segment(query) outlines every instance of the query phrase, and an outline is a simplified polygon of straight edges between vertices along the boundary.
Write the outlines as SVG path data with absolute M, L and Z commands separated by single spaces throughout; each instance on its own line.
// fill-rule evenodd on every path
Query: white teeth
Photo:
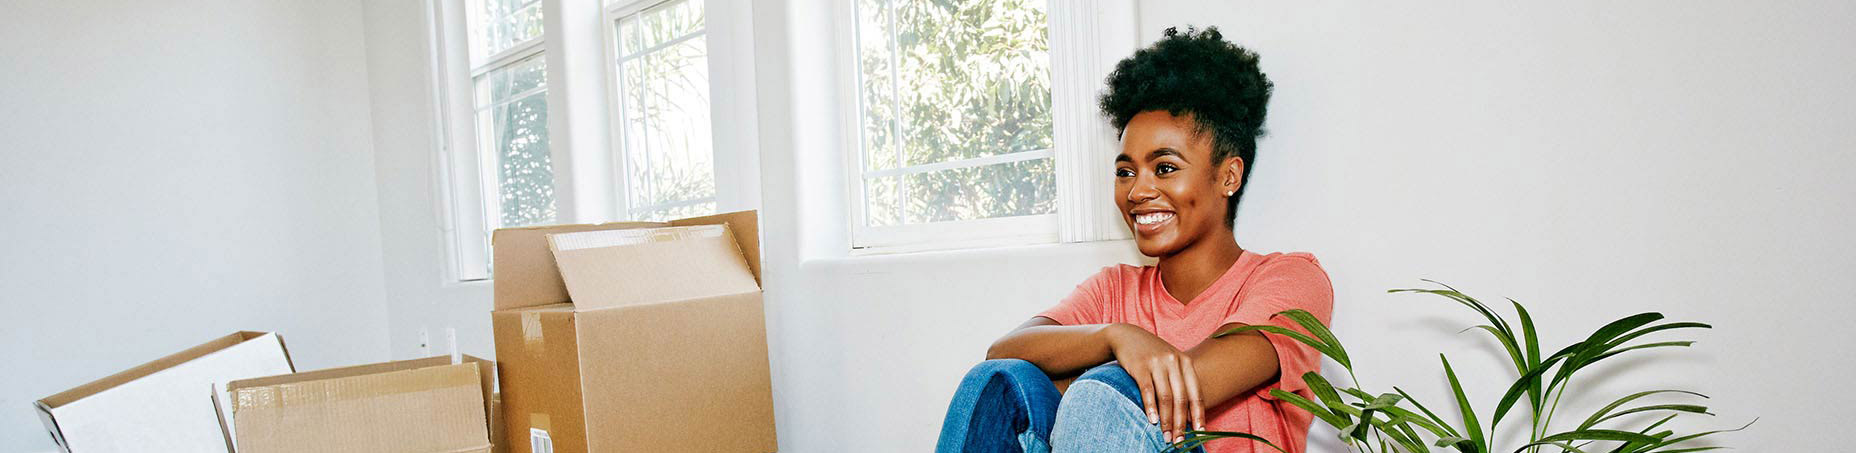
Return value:
M 1156 213 L 1152 213 L 1140 214 L 1135 216 L 1135 223 L 1142 225 L 1151 225 L 1166 221 L 1174 217 L 1173 213 L 1167 212 L 1158 212 Z

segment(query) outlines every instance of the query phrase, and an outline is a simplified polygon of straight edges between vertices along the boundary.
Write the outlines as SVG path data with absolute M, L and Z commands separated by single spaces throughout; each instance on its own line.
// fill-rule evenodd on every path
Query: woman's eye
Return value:
M 1156 174 L 1165 174 L 1170 173 L 1178 169 L 1172 164 L 1167 163 L 1163 163 L 1156 166 Z
M 1124 168 L 1119 168 L 1115 170 L 1115 176 L 1119 178 L 1134 177 L 1134 171 L 1130 169 Z

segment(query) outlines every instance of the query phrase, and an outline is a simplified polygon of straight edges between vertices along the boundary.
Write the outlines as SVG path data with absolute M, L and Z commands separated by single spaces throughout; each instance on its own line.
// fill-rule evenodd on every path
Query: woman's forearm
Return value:
M 987 359 L 1021 359 L 1031 362 L 1052 376 L 1066 376 L 1113 359 L 1111 336 L 1118 325 L 1112 324 L 1103 324 L 1068 326 L 1060 325 L 1046 318 L 1038 317 L 1017 328 L 998 340 L 988 349 Z

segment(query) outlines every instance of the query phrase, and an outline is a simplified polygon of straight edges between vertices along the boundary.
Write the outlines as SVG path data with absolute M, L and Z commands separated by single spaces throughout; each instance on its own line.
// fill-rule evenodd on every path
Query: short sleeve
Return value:
M 1300 325 L 1289 319 L 1275 314 L 1292 309 L 1306 310 L 1325 325 L 1332 323 L 1333 292 L 1330 280 L 1313 256 L 1300 253 L 1279 256 L 1261 265 L 1248 282 L 1235 311 L 1224 322 L 1252 325 L 1271 325 L 1307 333 Z M 1277 382 L 1259 389 L 1259 397 L 1273 400 L 1269 390 L 1278 389 L 1306 394 L 1308 389 L 1302 377 L 1304 373 L 1320 370 L 1321 356 L 1318 351 L 1293 339 L 1278 335 L 1265 334 L 1278 355 L 1280 376 Z
M 1124 270 L 1117 266 L 1109 266 L 1082 282 L 1067 296 L 1056 305 L 1036 315 L 1051 319 L 1062 325 L 1104 324 L 1105 306 L 1118 289 Z

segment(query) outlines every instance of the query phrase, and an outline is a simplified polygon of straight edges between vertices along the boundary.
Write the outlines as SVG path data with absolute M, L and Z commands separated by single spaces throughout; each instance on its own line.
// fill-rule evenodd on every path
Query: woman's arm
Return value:
M 1271 342 L 1259 332 L 1252 331 L 1208 339 L 1187 351 L 1197 375 L 1198 394 L 1203 400 L 1194 407 L 1214 407 L 1232 398 L 1255 390 L 1259 387 L 1276 380 L 1279 373 L 1280 363 L 1275 349 Z M 1219 331 L 1245 325 L 1241 323 L 1230 323 L 1220 327 Z M 1203 420 L 1203 413 L 1190 414 L 1193 420 Z
M 1048 374 L 1063 377 L 1055 381 L 1060 390 L 1065 390 L 1076 372 L 1116 359 L 1136 382 L 1141 394 L 1141 402 L 1150 422 L 1158 425 L 1167 439 L 1174 439 L 1190 429 L 1204 429 L 1204 412 L 1191 356 L 1141 328 L 1130 324 L 1104 324 L 1063 326 L 1048 318 L 1035 317 L 996 342 L 988 351 L 988 359 L 1015 358 L 1030 361 Z
M 992 344 L 987 353 L 986 359 L 998 359 L 1013 358 L 1029 361 L 1052 376 L 1069 376 L 1113 359 L 1113 352 L 1108 339 L 1112 324 L 1099 324 L 1068 326 L 1062 325 L 1049 318 L 1039 316 L 1032 318 Z

